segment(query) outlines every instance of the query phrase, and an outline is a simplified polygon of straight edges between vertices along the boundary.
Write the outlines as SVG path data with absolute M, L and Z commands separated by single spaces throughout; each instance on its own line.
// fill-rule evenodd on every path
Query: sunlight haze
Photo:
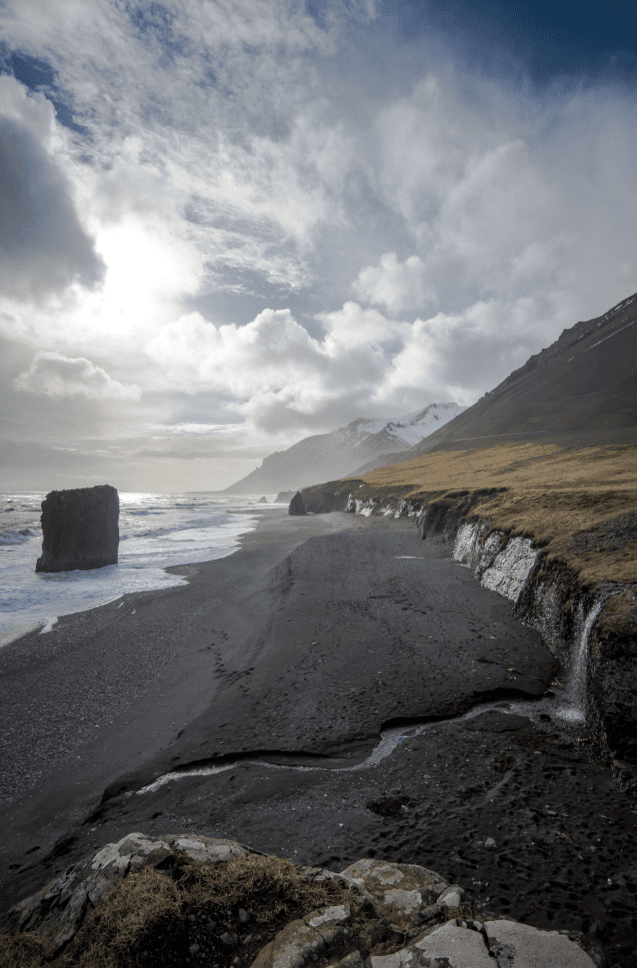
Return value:
M 353 0 L 214 0 L 149 2 L 6 0 L 0 12 L 0 192 L 0 323 L 4 488 L 81 487 L 107 480 L 123 490 L 213 490 L 227 487 L 258 466 L 263 457 L 311 435 L 331 432 L 358 417 L 388 419 L 446 400 L 467 407 L 579 320 L 593 318 L 635 290 L 637 209 L 635 50 L 628 17 L 615 3 L 579 7 L 578 23 L 548 3 L 531 5 Z

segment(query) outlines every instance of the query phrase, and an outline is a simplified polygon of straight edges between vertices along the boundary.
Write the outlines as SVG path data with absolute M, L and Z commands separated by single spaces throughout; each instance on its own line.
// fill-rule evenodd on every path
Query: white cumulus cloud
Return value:
M 354 292 L 361 299 L 372 304 L 384 306 L 390 313 L 400 313 L 406 311 L 421 310 L 424 306 L 434 304 L 438 301 L 435 289 L 427 280 L 427 265 L 418 255 L 409 256 L 402 264 L 394 251 L 382 255 L 378 267 L 368 266 L 362 269 L 353 285 Z
M 16 377 L 13 384 L 15 389 L 31 393 L 43 394 L 52 397 L 62 397 L 79 394 L 94 398 L 111 398 L 119 400 L 139 400 L 141 395 L 140 387 L 133 385 L 126 385 L 110 376 L 105 370 L 83 357 L 68 357 L 55 351 L 37 351 L 30 368 Z

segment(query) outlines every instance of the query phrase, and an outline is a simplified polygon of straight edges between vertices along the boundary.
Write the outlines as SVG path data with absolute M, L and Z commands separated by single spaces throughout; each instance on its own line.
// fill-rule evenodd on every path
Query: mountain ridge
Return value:
M 283 451 L 276 451 L 263 459 L 262 465 L 237 482 L 225 489 L 222 493 L 235 493 L 276 492 L 293 488 L 298 490 L 317 481 L 317 475 L 334 479 L 348 475 L 357 463 L 376 459 L 382 454 L 390 455 L 414 446 L 430 433 L 453 418 L 465 408 L 453 403 L 432 403 L 421 409 L 388 421 L 383 418 L 358 418 L 328 434 L 315 435 L 305 438 Z
M 389 455 L 386 460 L 376 458 L 357 467 L 350 476 L 357 477 L 383 466 L 395 465 L 435 451 L 481 449 L 499 442 L 557 443 L 569 447 L 595 446 L 606 443 L 637 443 L 637 292 L 616 304 L 600 316 L 579 322 L 563 331 L 554 343 L 533 356 L 474 404 L 412 448 Z

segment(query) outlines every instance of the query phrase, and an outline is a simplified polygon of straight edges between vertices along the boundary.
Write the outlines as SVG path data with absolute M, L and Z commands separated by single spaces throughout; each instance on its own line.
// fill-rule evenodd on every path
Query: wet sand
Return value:
M 187 588 L 128 597 L 118 616 L 112 606 L 60 621 L 60 635 L 69 639 L 64 668 L 77 667 L 68 689 L 81 691 L 88 664 L 109 653 L 117 683 L 117 661 L 156 642 L 167 650 L 161 680 L 138 685 L 138 696 L 94 739 L 57 762 L 49 774 L 2 809 L 0 821 L 7 835 L 0 853 L 0 899 L 3 908 L 35 890 L 71 862 L 134 829 L 154 834 L 186 831 L 235 838 L 258 849 L 339 870 L 364 855 L 422 864 L 470 890 L 478 905 L 544 927 L 577 929 L 611 947 L 619 964 L 634 968 L 634 890 L 637 883 L 637 813 L 594 757 L 583 732 L 564 738 L 551 722 L 533 723 L 526 712 L 510 714 L 518 697 L 532 702 L 548 688 L 558 668 L 537 633 L 512 620 L 509 601 L 480 587 L 468 570 L 449 560 L 449 546 L 420 541 L 412 522 L 334 514 L 298 519 L 270 511 L 233 556 L 198 567 Z M 32 667 L 0 677 L 5 693 L 40 670 L 34 636 L 21 641 Z M 394 725 L 403 737 L 391 754 L 371 765 L 364 765 L 385 731 Z M 185 777 L 139 792 L 168 771 L 211 766 L 227 768 L 213 775 Z M 489 708 L 474 718 L 460 718 L 484 702 Z M 49 682 L 63 651 L 49 663 Z

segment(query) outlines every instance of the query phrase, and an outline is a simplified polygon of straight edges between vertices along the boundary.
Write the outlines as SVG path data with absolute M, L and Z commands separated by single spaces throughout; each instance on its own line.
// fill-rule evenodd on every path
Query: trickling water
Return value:
M 214 764 L 172 771 L 161 776 L 152 783 L 137 791 L 138 795 L 154 792 L 168 782 L 195 776 L 212 776 L 243 765 L 267 767 L 273 769 L 291 769 L 299 771 L 322 770 L 333 772 L 351 772 L 374 767 L 393 752 L 401 742 L 431 730 L 435 733 L 437 729 L 469 720 L 487 711 L 496 710 L 503 714 L 520 714 L 535 719 L 537 713 L 546 709 L 548 700 L 515 700 L 511 701 L 492 701 L 475 706 L 465 714 L 443 720 L 436 720 L 404 727 L 391 727 L 381 732 L 381 739 L 371 753 L 361 762 L 345 766 L 343 757 L 304 757 L 303 753 L 289 755 L 290 762 L 273 762 L 268 760 L 239 758 L 219 764 Z M 544 726 L 538 719 L 537 725 Z M 303 765 L 304 758 L 308 765 Z
M 561 718 L 576 722 L 584 722 L 586 717 L 586 690 L 589 644 L 590 633 L 606 599 L 602 598 L 596 601 L 588 612 L 581 631 L 579 644 L 573 654 L 565 695 L 568 705 L 559 708 L 558 714 Z
M 590 633 L 597 618 L 607 600 L 614 595 L 621 593 L 622 589 L 618 589 L 604 595 L 593 604 L 582 624 L 583 614 L 583 609 L 581 609 L 578 623 L 581 627 L 580 639 L 572 657 L 565 694 L 567 705 L 561 706 L 556 710 L 556 714 L 562 719 L 577 723 L 585 723 L 586 715 L 586 690 Z
M 394 727 L 382 732 L 380 741 L 369 756 L 362 762 L 346 767 L 337 765 L 343 762 L 342 758 L 330 757 L 312 758 L 316 761 L 311 765 L 305 765 L 301 762 L 304 758 L 302 753 L 294 757 L 299 762 L 279 763 L 256 759 L 238 759 L 220 764 L 182 770 L 176 770 L 161 776 L 151 784 L 137 791 L 138 794 L 153 792 L 166 783 L 170 781 L 192 776 L 203 776 L 214 775 L 235 768 L 239 765 L 265 766 L 276 769 L 315 770 L 319 769 L 337 771 L 353 771 L 373 766 L 391 754 L 398 744 L 406 739 L 408 735 L 413 735 L 424 727 L 409 728 Z M 435 722 L 427 725 L 436 726 Z
M 265 760 L 239 758 L 219 764 L 173 771 L 163 775 L 136 793 L 143 794 L 153 792 L 170 781 L 195 776 L 210 776 L 235 768 L 239 765 L 265 766 L 274 769 L 354 771 L 373 767 L 392 753 L 400 743 L 407 739 L 421 734 L 426 730 L 462 722 L 489 710 L 496 710 L 504 714 L 515 713 L 527 716 L 541 729 L 546 729 L 546 724 L 539 718 L 544 712 L 553 723 L 552 728 L 557 725 L 554 720 L 562 720 L 568 726 L 578 727 L 586 720 L 586 686 L 590 635 L 595 622 L 608 598 L 622 592 L 621 587 L 596 600 L 584 618 L 584 608 L 580 608 L 578 623 L 581 631 L 578 644 L 574 652 L 565 690 L 559 699 L 546 696 L 536 700 L 495 701 L 478 705 L 465 714 L 442 721 L 432 721 L 407 727 L 392 727 L 382 732 L 380 741 L 368 757 L 359 763 L 343 766 L 343 758 L 333 757 L 305 757 L 308 766 L 301 762 L 304 758 L 303 754 L 289 756 L 298 762 L 278 763 Z

